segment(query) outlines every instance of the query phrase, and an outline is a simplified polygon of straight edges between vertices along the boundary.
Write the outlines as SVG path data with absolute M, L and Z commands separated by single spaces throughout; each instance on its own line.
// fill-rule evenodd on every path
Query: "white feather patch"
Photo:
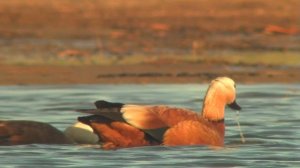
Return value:
M 165 122 L 164 124 L 159 117 L 158 113 L 155 111 L 151 110 L 151 106 L 131 105 L 124 105 L 122 109 L 121 108 L 121 113 L 123 113 L 123 117 L 125 120 L 126 121 L 133 126 L 140 129 L 154 129 L 161 128 L 165 126 Z
M 99 140 L 98 136 L 94 133 L 92 128 L 88 125 L 84 124 L 80 122 L 78 122 L 69 127 L 64 131 L 64 134 L 75 142 L 81 144 L 97 144 Z

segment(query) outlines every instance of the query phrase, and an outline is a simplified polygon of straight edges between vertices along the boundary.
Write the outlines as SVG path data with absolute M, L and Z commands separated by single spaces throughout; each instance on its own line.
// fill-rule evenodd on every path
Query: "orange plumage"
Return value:
M 146 138 L 144 132 L 143 132 L 138 129 L 123 122 L 113 121 L 107 120 L 103 121 L 102 119 L 102 122 L 94 122 L 90 123 L 90 125 L 98 136 L 103 143 L 104 141 L 102 148 L 107 149 L 113 149 L 119 147 L 126 147 L 143 146 L 150 145 L 150 142 L 146 140 Z
M 204 120 L 193 121 L 191 120 L 186 120 L 181 122 L 180 122 L 174 126 L 167 130 L 164 136 L 163 143 L 165 145 L 171 146 L 184 145 L 206 145 L 219 146 L 223 146 L 224 142 L 224 122 L 216 123 L 214 124 Z
M 224 140 L 225 129 L 224 120 L 224 113 L 226 105 L 234 109 L 240 110 L 241 109 L 235 102 L 236 95 L 235 90 L 235 84 L 233 80 L 227 77 L 220 77 L 213 80 L 211 83 L 204 99 L 202 113 L 200 114 L 187 109 L 178 108 L 161 105 L 156 106 L 126 105 L 119 103 L 111 103 L 104 101 L 97 101 L 96 104 L 97 109 L 91 110 L 78 110 L 81 112 L 92 114 L 92 116 L 83 117 L 79 117 L 79 121 L 91 126 L 96 134 L 100 137 L 100 141 L 104 144 L 103 149 L 111 149 L 137 146 L 154 145 L 161 144 L 170 146 L 183 145 L 201 145 L 224 146 Z

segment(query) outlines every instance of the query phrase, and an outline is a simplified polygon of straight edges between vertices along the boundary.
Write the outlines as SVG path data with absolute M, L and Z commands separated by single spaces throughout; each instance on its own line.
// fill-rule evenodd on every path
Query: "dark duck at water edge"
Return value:
M 6 121 L 0 120 L 0 145 L 11 145 L 34 144 L 71 144 L 74 142 L 69 138 L 62 132 L 56 128 L 49 124 L 35 121 L 15 120 L 10 120 Z
M 205 96 L 201 114 L 187 109 L 179 108 L 162 105 L 136 105 L 117 103 L 112 103 L 104 101 L 95 101 L 96 109 L 77 110 L 80 112 L 91 114 L 91 115 L 78 118 L 78 123 L 66 129 L 65 133 L 76 142 L 84 143 L 88 143 L 92 142 L 97 143 L 101 143 L 103 149 L 114 149 L 132 147 L 154 145 L 165 145 L 169 146 L 190 145 L 199 145 L 220 146 L 224 145 L 225 126 L 224 121 L 224 113 L 226 105 L 235 110 L 240 110 L 241 108 L 236 102 L 236 93 L 235 82 L 231 79 L 227 77 L 218 77 L 212 81 Z M 76 130 L 85 130 L 84 135 Z M 95 135 L 99 138 L 95 140 Z

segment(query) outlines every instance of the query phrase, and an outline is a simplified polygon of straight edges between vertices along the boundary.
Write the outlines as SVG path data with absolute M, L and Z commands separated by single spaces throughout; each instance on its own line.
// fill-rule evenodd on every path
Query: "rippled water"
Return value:
M 300 167 L 300 85 L 238 85 L 238 102 L 244 108 L 240 113 L 240 121 L 246 140 L 245 144 L 241 144 L 237 125 L 235 121 L 235 112 L 227 108 L 226 113 L 226 128 L 225 149 L 213 150 L 207 147 L 196 146 L 182 147 L 165 147 L 161 146 L 124 149 L 113 151 L 104 151 L 95 146 L 55 145 L 34 145 L 4 146 L 0 147 L 0 159 L 1 167 L 118 167 L 159 167 L 163 166 L 170 167 Z M 42 86 L 0 86 L 0 113 L 1 119 L 35 120 L 50 123 L 62 130 L 74 122 L 79 114 L 72 110 L 80 108 L 91 108 L 95 100 L 102 99 L 127 103 L 154 104 L 164 104 L 190 108 L 196 110 L 200 110 L 203 97 L 208 85 L 199 85 L 190 84 L 186 85 L 88 85 Z

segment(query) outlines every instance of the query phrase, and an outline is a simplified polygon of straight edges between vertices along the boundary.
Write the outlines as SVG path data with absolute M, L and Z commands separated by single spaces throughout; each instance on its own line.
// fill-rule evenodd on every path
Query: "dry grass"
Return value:
M 265 34 L 265 29 L 271 25 L 277 25 L 281 28 L 300 28 L 299 14 L 300 0 L 281 0 L 277 1 L 271 0 L 200 0 L 151 0 L 147 1 L 135 0 L 54 0 L 50 1 L 42 0 L 11 0 L 9 1 L 0 1 L 0 25 L 6 25 L 0 27 L 1 44 L 0 49 L 0 59 L 7 63 L 14 64 L 43 64 L 76 65 L 82 64 L 89 65 L 133 64 L 146 63 L 208 62 L 239 64 L 266 64 L 277 65 L 281 63 L 285 65 L 299 65 L 297 54 L 300 50 L 300 38 L 294 38 L 298 35 L 283 35 Z M 58 56 L 60 52 L 69 49 L 74 49 L 89 53 L 87 57 L 82 58 L 78 57 L 62 58 Z M 231 50 L 235 52 L 225 56 L 221 53 L 225 50 Z M 21 41 L 25 39 L 38 39 L 37 42 Z M 209 54 L 212 50 L 215 54 Z M 81 42 L 82 39 L 87 41 Z

